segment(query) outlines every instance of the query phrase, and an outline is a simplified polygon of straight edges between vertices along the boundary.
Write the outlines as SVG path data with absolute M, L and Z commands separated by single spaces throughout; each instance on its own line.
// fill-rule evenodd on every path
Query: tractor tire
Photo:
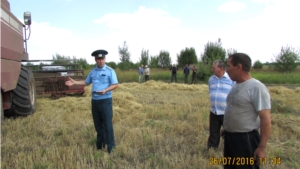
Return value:
M 3 107 L 3 103 L 2 99 L 3 101 L 2 96 L 2 90 L 0 89 L 1 90 L 0 93 L 0 100 L 1 108 L 0 106 L 1 110 L 1 122 L 2 122 L 4 115 Z
M 21 66 L 21 70 L 16 88 L 15 89 L 11 91 L 12 101 L 12 105 L 10 109 L 4 111 L 4 116 L 6 117 L 10 117 L 27 116 L 34 113 L 36 109 L 36 93 L 35 82 L 32 71 L 28 68 Z

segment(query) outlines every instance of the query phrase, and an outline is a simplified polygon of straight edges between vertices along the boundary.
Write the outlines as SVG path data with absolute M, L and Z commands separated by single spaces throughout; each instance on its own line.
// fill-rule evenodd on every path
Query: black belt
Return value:
M 229 132 L 225 130 L 225 134 L 232 135 L 238 135 L 247 134 L 258 133 L 258 131 L 257 130 L 253 130 L 248 132 Z
M 214 112 L 210 111 L 212 113 L 216 115 L 217 115 L 217 112 L 215 110 Z

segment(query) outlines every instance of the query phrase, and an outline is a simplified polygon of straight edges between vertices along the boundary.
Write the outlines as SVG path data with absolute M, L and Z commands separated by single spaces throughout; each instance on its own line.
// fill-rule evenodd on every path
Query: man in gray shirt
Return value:
M 232 88 L 227 97 L 227 105 L 224 117 L 224 129 L 221 133 L 225 134 L 224 139 L 224 159 L 227 163 L 224 167 L 225 169 L 230 168 L 237 168 L 243 166 L 243 168 L 259 168 L 259 158 L 266 158 L 266 148 L 271 128 L 271 113 L 270 115 L 271 104 L 270 95 L 266 86 L 257 80 L 251 77 L 250 72 L 251 64 L 251 60 L 249 56 L 243 53 L 236 53 L 229 56 L 227 72 L 230 78 L 237 83 Z M 260 135 L 258 131 L 260 128 Z M 243 159 L 243 163 L 241 163 Z

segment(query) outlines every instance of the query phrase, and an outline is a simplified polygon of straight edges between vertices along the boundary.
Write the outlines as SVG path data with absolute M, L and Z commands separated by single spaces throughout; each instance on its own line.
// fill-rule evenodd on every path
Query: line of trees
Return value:
M 204 50 L 198 61 L 197 56 L 195 49 L 193 47 L 189 48 L 187 47 L 179 52 L 177 55 L 177 67 L 182 68 L 186 65 L 197 65 L 198 71 L 197 75 L 199 80 L 204 80 L 212 75 L 211 68 L 213 61 L 218 60 L 222 60 L 226 62 L 229 55 L 237 53 L 237 50 L 233 48 L 226 49 L 222 47 L 221 38 L 216 42 L 208 42 L 204 46 Z M 131 53 L 129 52 L 129 48 L 125 40 L 122 46 L 118 46 L 119 57 L 120 61 L 118 64 L 114 62 L 109 62 L 106 64 L 115 69 L 118 68 L 122 70 L 126 70 L 135 69 L 141 65 L 148 65 L 152 68 L 170 68 L 172 61 L 169 52 L 165 50 L 161 50 L 158 55 L 150 56 L 149 51 L 150 50 L 142 49 L 140 57 L 138 63 L 133 63 L 131 60 Z M 272 63 L 268 63 L 263 64 L 258 60 L 254 61 L 253 68 L 256 69 L 261 69 L 265 65 L 267 65 L 276 71 L 281 72 L 290 72 L 295 70 L 298 65 L 300 65 L 300 52 L 292 47 L 286 46 L 287 47 L 282 47 L 280 53 L 274 56 L 274 59 L 272 59 Z M 89 69 L 95 66 L 95 64 L 88 64 L 86 59 L 81 58 L 77 59 L 74 55 L 73 57 L 57 54 L 52 56 L 53 62 L 50 64 L 78 64 L 80 69 Z M 30 62 L 25 65 L 33 65 Z

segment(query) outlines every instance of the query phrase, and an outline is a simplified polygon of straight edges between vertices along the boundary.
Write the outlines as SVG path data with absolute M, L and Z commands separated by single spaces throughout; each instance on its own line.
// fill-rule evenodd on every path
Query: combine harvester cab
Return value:
M 80 95 L 84 94 L 85 90 L 84 91 L 84 86 L 76 85 L 70 86 L 70 87 L 65 85 L 65 80 L 66 82 L 69 78 L 69 77 L 75 80 L 84 80 L 84 71 L 78 68 L 80 66 L 77 64 L 38 64 L 40 65 L 36 65 L 26 66 L 30 68 L 31 68 L 34 75 L 36 90 L 37 94 L 41 96 L 46 96 L 51 95 L 51 97 L 55 98 L 59 98 L 69 94 L 76 95 Z M 54 60 L 30 60 L 32 61 L 27 61 L 30 62 L 54 62 Z

